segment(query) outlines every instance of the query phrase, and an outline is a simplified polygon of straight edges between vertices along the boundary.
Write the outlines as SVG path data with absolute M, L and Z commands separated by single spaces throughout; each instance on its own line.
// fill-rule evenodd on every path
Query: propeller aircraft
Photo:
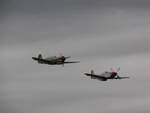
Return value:
M 120 77 L 118 74 L 118 73 L 120 70 L 120 68 L 118 68 L 115 72 L 115 70 L 111 68 L 111 71 L 109 72 L 107 71 L 99 75 L 94 73 L 94 70 L 91 70 L 91 73 L 83 73 L 87 76 L 90 76 L 92 80 L 93 79 L 97 79 L 101 81 L 107 81 L 109 79 L 127 79 L 130 77 Z
M 53 65 L 63 65 L 64 67 L 64 64 L 77 63 L 81 62 L 79 61 L 66 61 L 66 59 L 71 58 L 71 56 L 67 56 L 67 57 L 62 55 L 58 56 L 53 56 L 45 58 L 42 57 L 42 54 L 39 54 L 38 57 L 32 57 L 32 59 L 36 61 L 40 64 L 44 64 Z

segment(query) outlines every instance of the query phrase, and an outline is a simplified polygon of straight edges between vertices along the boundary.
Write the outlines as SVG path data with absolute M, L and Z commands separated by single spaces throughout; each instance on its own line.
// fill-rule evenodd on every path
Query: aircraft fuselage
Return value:
M 32 57 L 32 59 L 38 61 L 38 63 L 43 64 L 55 65 L 59 65 L 64 64 L 64 60 L 62 59 L 52 59 L 54 60 L 46 59 L 41 59 L 34 57 Z

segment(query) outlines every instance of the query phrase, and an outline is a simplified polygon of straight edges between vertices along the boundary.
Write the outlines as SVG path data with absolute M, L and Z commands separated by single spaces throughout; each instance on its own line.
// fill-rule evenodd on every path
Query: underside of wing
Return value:
M 90 76 L 91 76 L 92 79 L 97 79 L 102 81 L 106 81 L 108 79 L 105 77 L 101 76 L 92 74 L 86 73 L 85 74 L 85 75 Z
M 118 77 L 118 79 L 129 79 L 129 77 Z
M 66 61 L 68 62 L 64 62 L 64 64 L 75 63 L 80 63 L 80 61 Z
M 97 79 L 102 81 L 106 81 L 108 79 L 106 77 L 95 75 L 91 75 L 91 77 L 93 77 Z

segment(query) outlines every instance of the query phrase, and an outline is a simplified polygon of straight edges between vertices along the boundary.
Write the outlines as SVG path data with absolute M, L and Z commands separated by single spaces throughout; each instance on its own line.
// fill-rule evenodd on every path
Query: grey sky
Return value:
M 0 69 L 1 73 L 0 80 L 0 104 L 2 113 L 63 113 L 115 113 L 142 113 L 140 112 L 149 113 L 150 111 L 149 107 L 150 105 L 149 77 L 150 37 L 150 1 L 148 0 L 68 0 L 2 0 L 0 10 L 1 15 L 0 20 L 0 50 L 1 54 L 0 59 Z M 71 60 L 80 60 L 81 64 L 75 64 L 65 65 L 65 67 L 59 66 L 38 65 L 36 62 L 32 61 L 31 57 L 39 54 L 42 53 L 44 57 L 61 54 L 72 56 Z M 118 80 L 103 82 L 90 79 L 82 74 L 93 69 L 98 73 L 105 71 L 109 71 L 111 67 L 121 67 L 120 76 L 130 76 L 131 80 Z

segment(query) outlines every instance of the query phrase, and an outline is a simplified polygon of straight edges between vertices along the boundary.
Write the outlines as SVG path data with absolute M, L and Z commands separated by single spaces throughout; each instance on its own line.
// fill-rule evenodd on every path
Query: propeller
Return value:
M 68 56 L 64 58 L 66 58 L 67 59 L 72 57 L 70 56 Z
M 120 70 L 120 66 L 117 70 L 118 73 Z
M 113 72 L 114 72 L 116 71 L 112 68 L 109 69 Z
M 65 57 L 61 52 L 59 55 L 63 60 L 69 59 L 67 58 L 71 58 L 71 56 L 69 56 Z
M 120 72 L 120 67 L 116 69 L 116 70 L 112 68 L 111 69 L 112 73 L 114 73 L 117 78 L 117 79 L 121 79 L 120 78 L 118 74 L 119 70 Z
M 60 59 L 61 57 L 65 62 L 66 59 L 64 55 L 63 56 L 61 52 L 59 55 Z
M 119 73 L 118 72 L 120 71 L 120 67 L 115 70 L 114 68 L 109 69 L 113 72 Z
M 60 52 L 59 56 L 63 61 L 63 62 L 67 59 L 71 57 L 72 56 L 68 56 L 66 57 L 61 53 Z

